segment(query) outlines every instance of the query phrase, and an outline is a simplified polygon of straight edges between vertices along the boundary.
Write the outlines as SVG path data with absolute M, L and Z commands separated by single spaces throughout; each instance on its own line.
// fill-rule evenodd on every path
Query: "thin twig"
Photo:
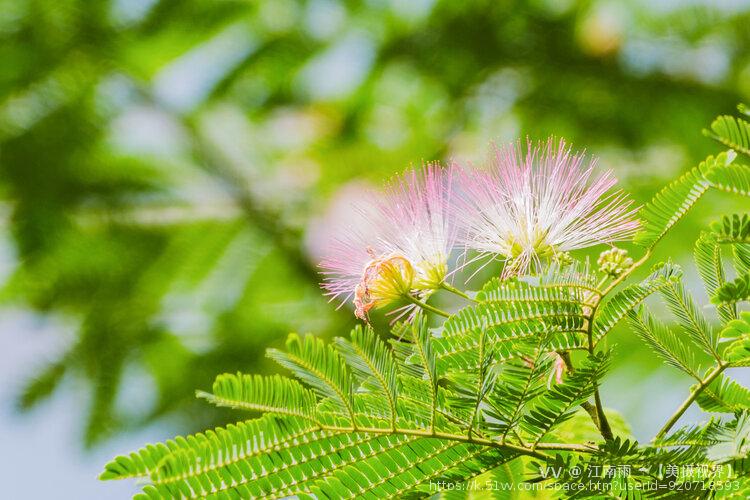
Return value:
M 614 439 L 614 436 L 607 418 L 604 412 L 603 406 L 601 400 L 600 394 L 597 387 L 595 387 L 594 394 L 596 408 L 596 412 L 598 419 L 600 433 L 601 433 L 605 440 L 610 440 Z
M 479 301 L 471 297 L 467 294 L 459 289 L 456 288 L 446 282 L 441 282 L 440 287 L 445 290 L 461 297 L 472 302 L 479 303 Z
M 650 258 L 652 251 L 651 249 L 648 249 L 640 259 L 634 263 L 614 280 L 610 284 L 607 288 L 602 291 L 601 295 L 602 297 L 606 295 L 614 289 L 618 285 L 628 277 L 634 271 L 638 268 Z
M 351 427 L 339 427 L 322 424 L 317 424 L 321 430 L 325 430 L 344 433 L 351 433 L 398 434 L 449 440 L 514 451 L 520 454 L 530 456 L 544 460 L 549 460 L 548 456 L 534 450 L 520 446 L 462 434 L 454 434 L 431 430 L 419 429 L 407 429 L 399 428 L 394 431 L 389 428 L 384 428 L 362 427 L 357 426 Z M 579 451 L 578 448 L 568 448 L 569 445 L 561 444 L 550 449 L 560 450 L 565 449 L 571 451 Z M 547 446 L 553 445 L 549 442 Z
M 450 313 L 447 312 L 428 304 L 418 299 L 410 294 L 405 294 L 404 298 L 410 302 L 420 307 L 425 310 L 439 315 L 447 318 L 451 316 Z
M 598 386 L 594 385 L 594 390 L 595 408 L 591 408 L 589 403 L 584 407 L 592 417 L 592 420 L 599 430 L 603 438 L 608 441 L 614 438 L 612 431 L 603 408 L 599 391 Z M 590 355 L 594 354 L 595 345 L 593 341 L 593 331 L 594 317 L 599 304 L 593 305 L 593 307 L 587 327 L 588 351 Z M 596 418 L 593 417 L 596 414 Z
M 589 354 L 594 354 L 596 343 L 593 338 L 593 330 L 594 318 L 602 299 L 629 276 L 634 271 L 647 261 L 651 254 L 651 249 L 648 249 L 640 259 L 635 262 L 608 285 L 601 293 L 595 304 L 593 304 L 587 327 L 588 347 Z M 604 411 L 598 386 L 594 388 L 595 408 L 596 419 L 594 418 L 590 408 L 584 407 L 592 417 L 592 419 L 599 429 L 602 436 L 605 440 L 610 440 L 614 438 L 611 428 Z
M 592 453 L 598 451 L 598 447 L 582 444 L 574 444 L 552 443 L 538 443 L 535 448 L 539 450 L 562 451 L 571 451 L 585 453 Z
M 709 374 L 705 379 L 701 381 L 695 389 L 691 392 L 689 396 L 676 410 L 656 435 L 654 439 L 659 439 L 665 436 L 674 425 L 705 388 L 713 382 L 730 364 L 722 362 L 717 365 Z
M 591 418 L 597 429 L 601 431 L 597 410 L 595 406 L 588 401 L 583 401 L 580 406 L 588 413 Z M 570 374 L 574 373 L 575 369 L 571 359 L 569 351 L 559 351 L 558 354 L 561 358 L 565 364 L 566 368 Z

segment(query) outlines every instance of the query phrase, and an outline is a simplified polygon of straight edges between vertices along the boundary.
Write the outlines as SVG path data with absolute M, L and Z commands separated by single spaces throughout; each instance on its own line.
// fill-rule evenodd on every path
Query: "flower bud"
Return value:
M 597 261 L 600 272 L 615 278 L 619 276 L 627 269 L 633 265 L 633 259 L 627 256 L 627 251 L 616 247 L 614 247 L 601 253 Z
M 569 252 L 558 252 L 553 255 L 553 259 L 555 263 L 562 267 L 568 266 L 573 264 L 574 260 Z

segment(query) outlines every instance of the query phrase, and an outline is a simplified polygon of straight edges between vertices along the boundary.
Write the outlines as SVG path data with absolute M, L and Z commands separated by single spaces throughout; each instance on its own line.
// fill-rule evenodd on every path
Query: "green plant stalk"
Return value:
M 589 402 L 585 400 L 580 406 L 588 413 L 596 427 L 601 433 L 601 430 L 597 412 L 596 407 Z M 559 351 L 558 354 L 564 362 L 569 373 L 573 373 L 575 369 L 571 359 L 569 351 Z
M 425 310 L 444 317 L 448 319 L 451 315 L 447 312 L 435 307 L 428 304 L 418 299 L 410 294 L 404 294 L 404 298 L 408 301 L 420 307 Z
M 479 410 L 479 406 L 481 405 L 483 398 L 481 395 L 482 391 L 482 387 L 486 375 L 483 370 L 485 353 L 484 347 L 485 333 L 483 330 L 479 340 L 479 354 L 478 358 L 479 362 L 479 372 L 477 378 L 477 385 L 476 389 L 477 395 L 477 400 L 472 410 L 472 414 L 469 422 L 468 435 L 471 436 Z
M 601 297 L 605 296 L 612 291 L 615 287 L 621 283 L 634 271 L 646 262 L 650 257 L 652 253 L 652 248 L 649 248 L 640 259 L 632 264 L 628 269 L 624 270 L 622 274 L 612 281 L 609 286 L 602 291 Z
M 596 345 L 593 339 L 593 332 L 592 332 L 595 314 L 602 299 L 629 276 L 634 271 L 647 261 L 652 251 L 650 247 L 639 260 L 635 262 L 627 269 L 609 284 L 600 294 L 596 302 L 592 307 L 591 318 L 587 327 L 588 347 L 589 353 L 593 355 Z M 599 388 L 595 386 L 594 390 L 595 406 L 593 413 L 590 408 L 584 407 L 591 416 L 595 424 L 599 429 L 602 435 L 605 440 L 612 440 L 614 436 L 603 408 Z M 602 284 L 607 281 L 602 280 Z M 596 418 L 593 417 L 595 412 Z
M 614 439 L 613 431 L 612 430 L 604 411 L 598 387 L 595 387 L 594 392 L 595 406 L 596 412 L 600 427 L 600 431 L 605 440 L 610 440 Z
M 594 387 L 595 410 L 596 418 L 591 417 L 595 424 L 598 428 L 603 438 L 607 441 L 614 439 L 614 436 L 604 411 L 599 392 L 598 386 Z M 599 301 L 593 308 L 587 329 L 588 347 L 589 354 L 593 354 L 595 349 L 592 330 L 594 321 L 593 321 L 598 305 Z M 592 414 L 588 409 L 590 415 Z
M 479 301 L 471 297 L 467 294 L 459 289 L 456 288 L 444 281 L 440 283 L 440 288 L 452 293 L 472 302 L 479 303 Z
M 583 444 L 572 444 L 550 443 L 537 443 L 536 448 L 538 450 L 563 451 L 573 452 L 588 453 L 593 453 L 599 450 L 597 447 Z
M 356 432 L 378 434 L 398 434 L 449 440 L 513 451 L 520 454 L 544 460 L 549 460 L 550 456 L 523 446 L 500 442 L 474 436 L 455 434 L 431 430 L 417 429 L 397 429 L 393 431 L 389 428 L 378 428 L 354 426 L 350 427 L 343 427 L 331 426 L 318 423 L 318 427 L 322 430 L 345 433 Z M 596 452 L 596 448 L 581 444 L 549 443 L 539 443 L 536 448 L 551 451 L 561 451 L 591 453 Z
M 729 365 L 728 363 L 721 362 L 712 370 L 706 378 L 702 380 L 685 401 L 681 404 L 664 425 L 656 435 L 654 439 L 660 439 L 666 435 L 669 431 L 705 388 L 713 382 Z

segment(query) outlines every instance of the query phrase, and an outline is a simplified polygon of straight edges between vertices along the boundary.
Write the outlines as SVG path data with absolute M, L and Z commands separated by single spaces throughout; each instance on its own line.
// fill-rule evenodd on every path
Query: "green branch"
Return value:
M 479 339 L 478 368 L 476 394 L 476 401 L 473 406 L 471 416 L 469 420 L 468 435 L 471 436 L 483 397 L 483 391 L 482 391 L 485 381 L 486 374 L 485 371 L 485 331 L 482 331 Z
M 591 310 L 590 317 L 586 330 L 589 354 L 593 354 L 595 346 L 593 339 L 593 328 L 595 316 L 602 299 L 619 285 L 637 269 L 647 261 L 651 255 L 652 250 L 649 248 L 642 257 L 625 270 L 605 288 L 595 300 Z M 612 440 L 614 436 L 603 408 L 599 388 L 595 386 L 594 390 L 595 406 L 592 408 L 588 402 L 582 405 L 589 414 L 605 440 Z
M 387 428 L 362 427 L 358 426 L 348 427 L 338 427 L 318 423 L 320 430 L 342 433 L 347 433 L 396 434 L 449 440 L 512 451 L 520 454 L 548 461 L 550 457 L 536 450 L 592 453 L 596 452 L 598 448 L 582 444 L 550 443 L 538 443 L 535 450 L 521 445 L 516 445 L 479 437 L 459 434 L 448 433 L 439 431 L 419 429 L 408 429 L 398 428 L 394 430 Z
M 424 310 L 444 317 L 448 318 L 452 315 L 447 312 L 426 303 L 418 299 L 410 294 L 405 294 L 404 297 L 406 300 L 418 306 Z
M 596 407 L 589 402 L 585 400 L 580 406 L 588 413 L 596 427 L 601 433 L 601 426 L 599 420 L 598 413 Z M 564 362 L 566 367 L 567 371 L 572 374 L 575 370 L 569 351 L 562 351 L 557 353 Z
M 728 363 L 721 362 L 709 373 L 707 377 L 700 382 L 691 393 L 687 399 L 679 406 L 656 435 L 654 439 L 657 440 L 663 438 L 696 399 L 704 389 L 710 385 L 729 365 Z
M 603 438 L 608 441 L 614 438 L 610 425 L 604 412 L 598 388 L 595 384 L 594 389 L 595 406 L 594 411 L 596 418 L 592 419 L 599 430 Z M 593 355 L 594 351 L 593 333 L 592 332 L 594 321 L 594 316 L 598 307 L 598 302 L 592 309 L 590 318 L 588 322 L 586 334 L 587 334 L 588 349 L 589 353 Z M 588 411 L 591 416 L 592 414 L 590 408 L 583 407 Z
M 481 302 L 471 297 L 464 292 L 456 288 L 444 281 L 440 283 L 440 288 L 441 288 L 449 292 L 475 303 Z

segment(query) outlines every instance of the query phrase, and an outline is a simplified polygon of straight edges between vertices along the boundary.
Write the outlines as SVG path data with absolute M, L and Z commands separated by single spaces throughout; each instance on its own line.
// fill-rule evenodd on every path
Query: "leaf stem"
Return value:
M 592 453 L 597 451 L 597 447 L 583 444 L 575 444 L 553 443 L 539 443 L 536 445 L 536 449 L 541 450 L 564 451 L 571 451 L 585 453 Z
M 588 401 L 584 401 L 580 406 L 588 413 L 596 427 L 601 433 L 601 425 L 599 421 L 598 413 L 596 407 Z
M 595 424 L 598 428 L 603 438 L 607 441 L 612 440 L 614 437 L 610 425 L 604 412 L 598 386 L 594 385 L 594 392 L 595 404 L 594 413 L 596 414 L 596 418 L 591 417 Z M 593 332 L 594 316 L 599 304 L 593 306 L 591 315 L 587 327 L 588 349 L 590 355 L 594 355 L 595 346 L 593 339 Z M 590 405 L 586 402 L 589 407 L 590 408 L 584 407 L 592 416 Z
M 596 411 L 599 423 L 599 429 L 601 433 L 605 440 L 610 440 L 614 439 L 614 436 L 612 430 L 605 413 L 603 407 L 598 387 L 595 387 L 594 392 L 595 403 Z
M 595 316 L 602 299 L 629 276 L 634 271 L 647 261 L 651 255 L 652 250 L 649 248 L 642 257 L 633 263 L 629 268 L 625 270 L 616 278 L 602 291 L 597 300 L 593 305 L 587 327 L 588 347 L 589 354 L 593 354 L 595 349 L 595 343 L 593 337 L 593 328 Z M 592 417 L 592 419 L 599 429 L 602 436 L 605 440 L 610 440 L 614 437 L 602 405 L 601 399 L 598 386 L 594 389 L 595 407 L 593 413 L 589 403 L 584 408 Z M 605 283 L 604 279 L 601 284 Z M 593 417 L 595 412 L 596 418 Z
M 446 282 L 444 281 L 440 283 L 440 288 L 452 293 L 472 302 L 478 303 L 480 302 L 471 297 L 466 293 L 454 287 Z
M 610 292 L 618 285 L 623 281 L 634 271 L 647 261 L 651 257 L 652 250 L 648 249 L 640 259 L 632 264 L 629 268 L 625 270 L 615 279 L 602 291 L 601 296 L 602 297 L 606 295 Z
M 479 351 L 478 360 L 479 362 L 477 378 L 477 385 L 476 389 L 477 395 L 476 402 L 472 410 L 472 414 L 469 421 L 468 436 L 471 437 L 474 425 L 483 397 L 482 390 L 486 374 L 484 373 L 485 365 L 485 359 L 484 361 L 485 353 L 484 345 L 485 337 L 485 330 L 482 329 L 479 340 Z
M 597 408 L 588 401 L 584 401 L 580 406 L 588 413 L 592 421 L 595 425 L 597 429 L 601 432 L 601 426 L 598 413 Z M 569 351 L 559 351 L 558 354 L 564 362 L 569 373 L 571 374 L 575 372 L 575 369 L 571 359 Z
M 378 434 L 396 434 L 443 439 L 508 450 L 543 460 L 549 460 L 549 456 L 535 450 L 522 446 L 490 440 L 485 438 L 421 429 L 397 429 L 393 432 L 390 428 L 352 427 L 338 427 L 318 423 L 319 429 L 335 432 L 356 432 Z M 595 452 L 596 448 L 581 444 L 549 443 L 538 443 L 536 448 L 552 451 L 563 451 L 587 453 Z
M 729 365 L 728 363 L 721 362 L 706 376 L 690 394 L 686 400 L 680 405 L 656 435 L 654 439 L 659 439 L 665 436 L 674 425 L 700 394 L 703 390 L 715 380 Z
M 430 305 L 418 299 L 410 294 L 405 294 L 404 298 L 410 302 L 420 307 L 425 310 L 433 313 L 447 318 L 451 316 L 449 313 L 440 309 Z
M 604 276 L 597 285 L 596 288 L 597 290 L 601 290 L 602 288 L 606 283 L 609 280 L 610 276 L 608 275 L 606 276 Z

